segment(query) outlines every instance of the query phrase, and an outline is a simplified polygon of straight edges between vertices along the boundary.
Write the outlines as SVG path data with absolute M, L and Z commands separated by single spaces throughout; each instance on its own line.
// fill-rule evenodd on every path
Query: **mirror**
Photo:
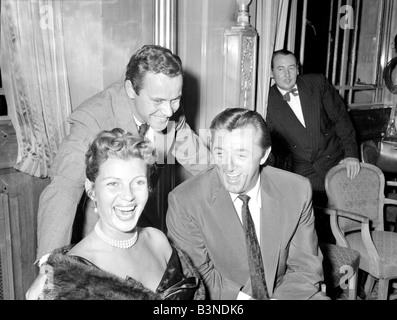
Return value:
M 386 86 L 393 94 L 397 94 L 397 57 L 395 57 L 387 63 L 383 74 Z
M 397 94 L 397 57 L 395 57 L 389 61 L 386 66 L 384 70 L 383 76 L 385 81 L 386 86 L 393 94 Z M 397 52 L 397 34 L 394 39 L 394 43 L 396 54 Z

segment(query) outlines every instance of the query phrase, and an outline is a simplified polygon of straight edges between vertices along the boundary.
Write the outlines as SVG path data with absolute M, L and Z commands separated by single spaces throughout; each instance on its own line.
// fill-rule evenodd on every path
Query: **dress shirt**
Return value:
M 250 198 L 248 204 L 251 215 L 255 226 L 255 231 L 260 245 L 260 217 L 261 207 L 260 184 L 260 177 L 258 177 L 258 181 L 253 189 L 246 193 Z M 242 212 L 241 214 L 243 204 L 242 200 L 238 198 L 239 194 L 229 192 L 236 210 L 238 216 L 242 224 Z M 240 291 L 237 297 L 237 300 L 248 300 L 252 298 L 252 297 L 241 291 Z
M 290 93 L 290 101 L 288 101 L 288 103 L 291 108 L 298 119 L 304 127 L 306 127 L 304 118 L 300 101 L 299 96 L 300 95 L 293 95 L 295 94 Z M 289 91 L 286 91 L 278 87 L 277 87 L 281 93 L 283 95 L 287 93 Z M 293 88 L 296 88 L 298 90 L 296 86 Z M 298 91 L 297 91 L 298 93 L 300 92 Z
M 253 189 L 246 193 L 250 198 L 248 204 L 251 215 L 255 226 L 255 231 L 260 245 L 260 217 L 261 207 L 260 184 L 260 177 L 258 177 L 258 181 Z M 229 192 L 236 210 L 238 217 L 242 223 L 242 216 L 241 212 L 243 203 L 241 199 L 238 198 L 239 194 L 231 193 Z
M 150 124 L 145 134 L 145 138 L 146 138 L 153 143 L 154 143 L 154 131 L 150 126 Z M 138 128 L 143 124 L 143 123 L 138 120 L 135 116 L 133 116 L 136 124 Z

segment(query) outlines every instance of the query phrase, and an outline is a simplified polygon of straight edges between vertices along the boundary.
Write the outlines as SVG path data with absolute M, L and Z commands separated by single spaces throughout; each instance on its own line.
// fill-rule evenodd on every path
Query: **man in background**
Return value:
M 320 74 L 299 75 L 298 61 L 293 53 L 287 50 L 280 50 L 273 53 L 271 69 L 275 84 L 270 88 L 268 102 L 266 121 L 272 135 L 274 156 L 287 154 L 291 156 L 291 161 L 288 165 L 288 169 L 309 179 L 312 185 L 314 205 L 323 206 L 327 204 L 327 198 L 325 192 L 325 176 L 329 169 L 340 163 L 345 163 L 347 170 L 347 174 L 350 178 L 354 178 L 360 170 L 358 149 L 355 132 L 346 107 L 339 94 L 324 76 Z

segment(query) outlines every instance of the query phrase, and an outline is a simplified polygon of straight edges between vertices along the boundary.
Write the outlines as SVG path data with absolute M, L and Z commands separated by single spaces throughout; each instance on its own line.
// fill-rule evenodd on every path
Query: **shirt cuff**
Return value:
M 46 254 L 39 259 L 37 264 L 40 269 L 42 265 L 47 262 L 48 259 L 50 255 L 50 253 L 49 253 L 47 254 Z

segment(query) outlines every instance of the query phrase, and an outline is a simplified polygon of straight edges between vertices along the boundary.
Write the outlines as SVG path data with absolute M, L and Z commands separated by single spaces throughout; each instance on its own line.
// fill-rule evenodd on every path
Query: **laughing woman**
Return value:
M 181 250 L 170 245 L 166 236 L 158 228 L 137 228 L 137 222 L 149 197 L 149 175 L 156 158 L 155 150 L 149 142 L 117 128 L 99 133 L 91 144 L 86 154 L 86 192 L 95 204 L 95 210 L 100 218 L 93 231 L 73 247 L 69 246 L 58 249 L 48 256 L 45 262 L 41 261 L 41 269 L 45 270 L 36 280 L 26 294 L 27 299 L 102 299 L 118 300 L 153 299 L 160 300 L 205 299 L 205 291 L 200 277 L 188 258 Z

